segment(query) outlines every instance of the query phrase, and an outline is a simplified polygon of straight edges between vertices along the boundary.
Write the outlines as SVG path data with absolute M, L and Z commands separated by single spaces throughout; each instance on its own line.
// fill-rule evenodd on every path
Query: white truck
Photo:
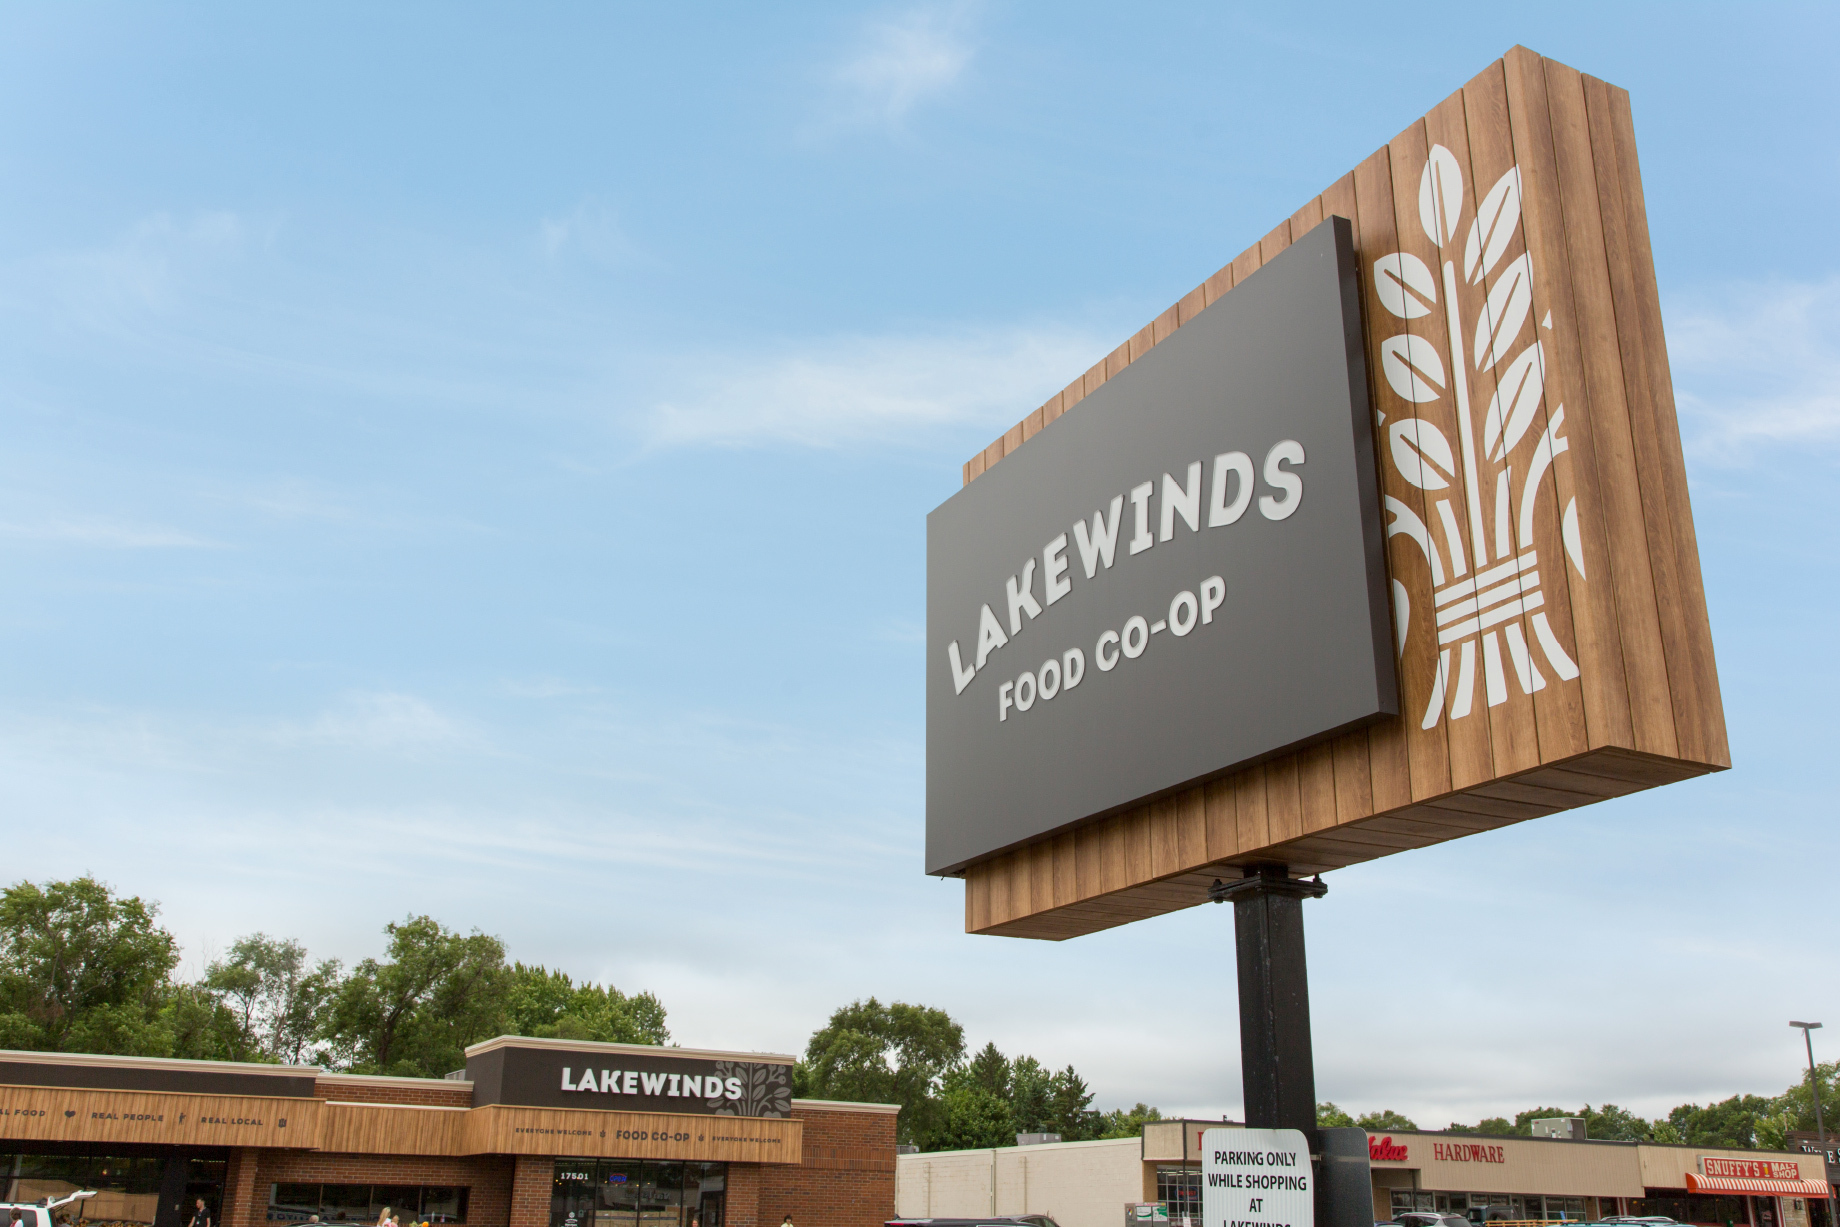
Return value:
M 7 1227 L 13 1219 L 14 1212 L 18 1212 L 20 1227 L 54 1227 L 54 1213 L 61 1208 L 97 1195 L 95 1190 L 79 1190 L 55 1199 L 47 1198 L 35 1203 L 12 1203 L 0 1202 L 0 1227 Z

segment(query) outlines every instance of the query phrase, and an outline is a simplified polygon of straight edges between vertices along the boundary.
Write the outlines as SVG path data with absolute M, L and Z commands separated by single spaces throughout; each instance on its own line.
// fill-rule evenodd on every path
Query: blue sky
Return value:
M 349 960 L 377 951 L 383 923 L 415 911 L 502 935 L 515 956 L 663 996 L 680 1042 L 796 1052 L 834 1006 L 872 994 L 946 1007 L 982 1042 L 1080 1068 L 1107 1108 L 1140 1100 L 1205 1115 L 1240 1111 L 1228 912 L 1204 908 L 1056 946 L 963 935 L 961 886 L 921 874 L 923 515 L 955 489 L 962 460 L 1517 41 L 1631 90 L 1736 769 L 1704 780 L 1340 872 L 1309 915 L 1320 1095 L 1358 1110 L 1392 1106 L 1431 1126 L 1536 1105 L 1616 1102 L 1644 1111 L 1787 1085 L 1803 1060 L 1788 1018 L 1840 1016 L 1832 959 L 1837 446 L 1840 433 L 1840 268 L 1831 237 L 1840 170 L 1832 6 L 1139 6 L 989 3 L 900 6 L 7 5 L 0 13 L 0 791 L 10 878 L 92 873 L 161 902 L 192 970 L 257 928 Z

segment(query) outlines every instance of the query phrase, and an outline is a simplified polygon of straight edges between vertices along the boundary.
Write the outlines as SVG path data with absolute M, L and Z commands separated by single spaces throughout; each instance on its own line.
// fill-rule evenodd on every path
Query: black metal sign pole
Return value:
M 1248 868 L 1240 880 L 1213 884 L 1210 899 L 1234 904 L 1245 1120 L 1248 1127 L 1298 1129 L 1311 1141 L 1311 1150 L 1320 1156 L 1315 1185 L 1316 1227 L 1363 1227 L 1373 1221 L 1366 1133 L 1359 1129 L 1317 1129 L 1302 900 L 1323 897 L 1328 887 L 1320 880 L 1292 879 L 1285 865 L 1267 864 Z

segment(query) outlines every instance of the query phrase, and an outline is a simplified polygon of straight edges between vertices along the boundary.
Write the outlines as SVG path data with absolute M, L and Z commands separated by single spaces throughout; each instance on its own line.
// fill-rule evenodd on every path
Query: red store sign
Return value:
M 1433 1158 L 1440 1161 L 1465 1162 L 1505 1163 L 1504 1147 L 1495 1145 L 1447 1143 L 1433 1142 Z
M 1370 1161 L 1391 1162 L 1402 1162 L 1408 1160 L 1408 1148 L 1395 1142 L 1391 1137 L 1369 1137 Z
M 1704 1175 L 1709 1176 L 1757 1179 L 1801 1179 L 1799 1165 L 1793 1161 L 1742 1160 L 1708 1157 L 1702 1157 L 1701 1162 Z

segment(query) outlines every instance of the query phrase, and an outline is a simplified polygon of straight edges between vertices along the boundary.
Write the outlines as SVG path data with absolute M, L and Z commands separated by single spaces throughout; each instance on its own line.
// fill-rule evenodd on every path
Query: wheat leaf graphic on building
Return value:
M 1381 416 L 1387 458 L 1402 479 L 1425 493 L 1425 516 L 1391 495 L 1385 498 L 1388 539 L 1402 535 L 1422 551 L 1432 579 L 1431 609 L 1414 611 L 1405 585 L 1393 581 L 1398 651 L 1417 635 L 1435 635 L 1436 665 L 1421 727 L 1467 718 L 1478 709 L 1478 684 L 1487 707 L 1507 702 L 1511 680 L 1528 696 L 1548 686 L 1544 668 L 1568 682 L 1580 672 L 1548 623 L 1535 540 L 1536 505 L 1548 471 L 1568 449 L 1561 404 L 1537 431 L 1546 383 L 1546 348 L 1533 317 L 1532 252 L 1504 260 L 1522 221 L 1519 167 L 1510 168 L 1481 199 L 1467 225 L 1462 168 L 1448 148 L 1434 144 L 1419 182 L 1419 221 L 1439 253 L 1436 271 L 1408 251 L 1385 254 L 1373 264 L 1374 288 L 1383 308 L 1400 320 L 1424 319 L 1436 338 L 1404 332 L 1380 345 L 1380 367 L 1390 387 L 1414 406 L 1447 400 L 1459 434 L 1454 444 L 1434 421 L 1410 416 L 1389 423 Z M 1575 498 L 1560 515 L 1561 541 L 1579 580 L 1585 578 Z M 1480 407 L 1472 396 L 1472 380 L 1490 373 L 1496 389 Z

